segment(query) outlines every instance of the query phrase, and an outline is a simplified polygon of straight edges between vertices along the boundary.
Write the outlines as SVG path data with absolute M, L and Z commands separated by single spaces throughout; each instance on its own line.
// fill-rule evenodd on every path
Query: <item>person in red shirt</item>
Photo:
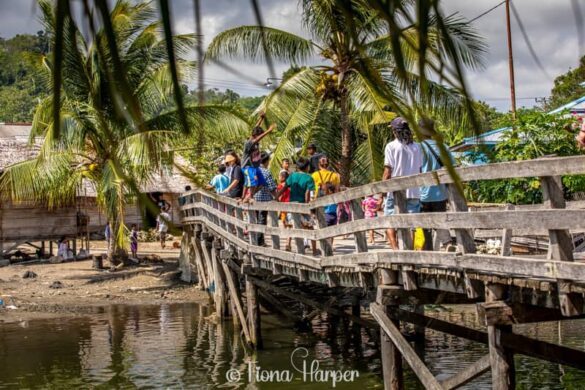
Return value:
M 279 183 L 277 186 L 277 193 L 281 193 L 277 201 L 286 203 L 290 202 L 290 188 L 286 187 L 285 189 L 286 181 L 289 175 L 287 171 L 283 170 L 279 173 Z M 280 220 L 282 221 L 285 228 L 292 228 L 290 222 L 287 217 L 287 212 L 280 212 Z M 287 238 L 286 250 L 291 252 L 291 237 Z M 284 187 L 284 191 L 280 192 Z

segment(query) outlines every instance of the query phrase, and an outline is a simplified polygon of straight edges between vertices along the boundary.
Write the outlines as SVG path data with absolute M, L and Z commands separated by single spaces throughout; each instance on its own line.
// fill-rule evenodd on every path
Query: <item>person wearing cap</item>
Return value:
M 394 118 L 390 125 L 394 133 L 395 139 L 386 145 L 384 155 L 384 167 L 383 180 L 388 180 L 397 177 L 413 175 L 420 173 L 422 165 L 423 155 L 419 144 L 414 141 L 412 132 L 407 122 L 401 117 Z M 420 212 L 420 191 L 419 187 L 406 189 L 407 207 L 407 213 L 416 213 Z M 394 201 L 392 191 L 386 195 L 386 203 L 384 211 L 385 216 L 394 214 Z M 398 243 L 395 229 L 388 229 L 387 234 L 388 242 L 392 249 L 398 250 Z
M 254 200 L 257 202 L 268 202 L 274 200 L 274 196 L 276 193 L 277 185 L 271 173 L 268 168 L 268 165 L 270 161 L 270 154 L 266 152 L 262 152 L 260 157 L 261 163 L 259 168 L 266 184 L 260 188 L 259 191 L 254 194 Z M 257 211 L 257 223 L 263 225 L 267 225 L 267 211 Z M 263 246 L 265 245 L 264 235 L 261 233 L 256 233 L 256 245 Z
M 231 151 L 226 154 L 224 161 L 225 165 L 230 168 L 229 183 L 228 187 L 221 193 L 231 198 L 241 198 L 243 194 L 244 176 L 240 164 L 240 160 L 238 156 L 235 152 Z
M 432 139 L 432 135 L 435 131 L 434 126 L 434 121 L 428 119 L 424 119 L 419 122 L 422 141 L 420 145 L 423 155 L 423 159 L 421 172 L 424 173 L 434 171 L 442 168 L 444 164 L 441 158 L 440 150 L 435 140 Z M 424 186 L 420 188 L 420 192 L 421 212 L 445 212 L 447 209 L 447 190 L 445 184 L 430 186 Z M 446 244 L 450 242 L 451 238 L 448 230 L 442 229 L 437 229 L 436 233 L 437 239 L 437 244 Z M 433 238 L 432 229 L 423 229 L 425 241 L 424 242 L 423 250 L 433 250 Z M 456 162 L 448 149 L 446 151 L 452 165 Z
M 309 171 L 308 172 L 312 174 L 314 172 L 319 170 L 319 161 L 322 157 L 326 157 L 323 153 L 317 152 L 317 148 L 316 144 L 312 143 L 307 146 L 307 152 L 310 165 L 309 167 Z
M 260 155 L 261 155 L 259 143 L 263 138 L 275 129 L 276 125 L 272 124 L 265 132 L 261 126 L 265 119 L 265 113 L 261 113 L 256 125 L 252 130 L 251 134 L 247 141 L 245 142 L 242 157 L 242 167 L 245 178 L 245 192 L 243 200 L 245 202 L 253 198 L 259 189 L 266 184 L 259 168 L 261 160 Z
M 310 202 L 311 198 L 311 192 L 315 191 L 315 185 L 312 176 L 308 173 L 310 165 L 309 160 L 301 157 L 296 161 L 297 170 L 289 175 L 284 185 L 276 194 L 275 197 L 279 198 L 289 187 L 290 191 L 290 195 L 289 202 L 306 203 Z M 303 215 L 302 224 L 305 229 L 312 229 L 312 221 L 310 216 Z M 320 252 L 316 249 L 316 242 L 311 240 L 311 245 L 313 253 L 316 257 Z M 289 213 L 288 217 L 292 217 Z M 292 220 L 288 222 L 292 224 Z

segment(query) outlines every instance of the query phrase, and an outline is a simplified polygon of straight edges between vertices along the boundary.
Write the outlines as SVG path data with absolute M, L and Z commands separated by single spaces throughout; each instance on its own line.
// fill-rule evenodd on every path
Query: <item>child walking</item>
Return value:
M 277 200 L 280 202 L 287 203 L 290 201 L 290 188 L 285 188 L 286 180 L 288 179 L 289 175 L 288 171 L 282 169 L 279 174 L 279 183 L 277 186 L 277 191 L 279 194 L 281 190 L 283 190 L 281 194 Z M 280 220 L 282 221 L 284 228 L 292 228 L 292 225 L 288 219 L 288 216 L 286 212 L 280 212 Z M 287 243 L 285 249 L 287 251 L 291 251 L 291 237 L 287 237 Z
M 377 217 L 377 213 L 379 208 L 379 201 L 372 195 L 368 195 L 362 202 L 362 209 L 364 213 L 366 219 L 372 219 Z M 368 242 L 372 244 L 376 242 L 375 241 L 374 230 L 373 229 L 369 231 L 369 238 Z

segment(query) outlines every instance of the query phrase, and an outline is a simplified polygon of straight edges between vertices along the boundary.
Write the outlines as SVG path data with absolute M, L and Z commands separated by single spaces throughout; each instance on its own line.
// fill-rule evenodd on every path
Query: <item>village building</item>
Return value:
M 97 206 L 95 189 L 88 183 L 84 183 L 79 189 L 75 202 L 67 207 L 50 209 L 43 205 L 27 203 L 14 203 L 4 198 L 0 204 L 0 259 L 21 245 L 27 244 L 46 253 L 56 252 L 55 242 L 63 237 L 71 240 L 73 252 L 78 254 L 78 247 L 88 249 L 89 236 L 96 234 L 103 235 L 107 220 L 104 214 Z M 37 157 L 42 139 L 30 142 L 31 123 L 0 123 L 0 175 L 7 166 Z M 157 205 L 161 202 L 170 207 L 171 223 L 179 227 L 181 223 L 178 199 L 180 194 L 185 191 L 185 187 L 193 185 L 174 168 L 171 172 L 161 172 L 141 188 L 142 192 L 148 195 Z M 156 213 L 141 204 L 127 204 L 124 217 L 126 225 L 137 224 L 141 229 L 155 226 Z

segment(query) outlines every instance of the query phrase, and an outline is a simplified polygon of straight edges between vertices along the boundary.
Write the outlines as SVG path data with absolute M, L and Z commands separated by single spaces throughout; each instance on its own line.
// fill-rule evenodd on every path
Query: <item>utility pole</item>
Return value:
M 515 90 L 514 67 L 513 57 L 512 40 L 511 33 L 510 10 L 510 0 L 506 0 L 506 16 L 507 30 L 508 52 L 509 72 L 510 84 L 511 104 L 512 118 L 515 122 L 516 116 L 516 97 Z

